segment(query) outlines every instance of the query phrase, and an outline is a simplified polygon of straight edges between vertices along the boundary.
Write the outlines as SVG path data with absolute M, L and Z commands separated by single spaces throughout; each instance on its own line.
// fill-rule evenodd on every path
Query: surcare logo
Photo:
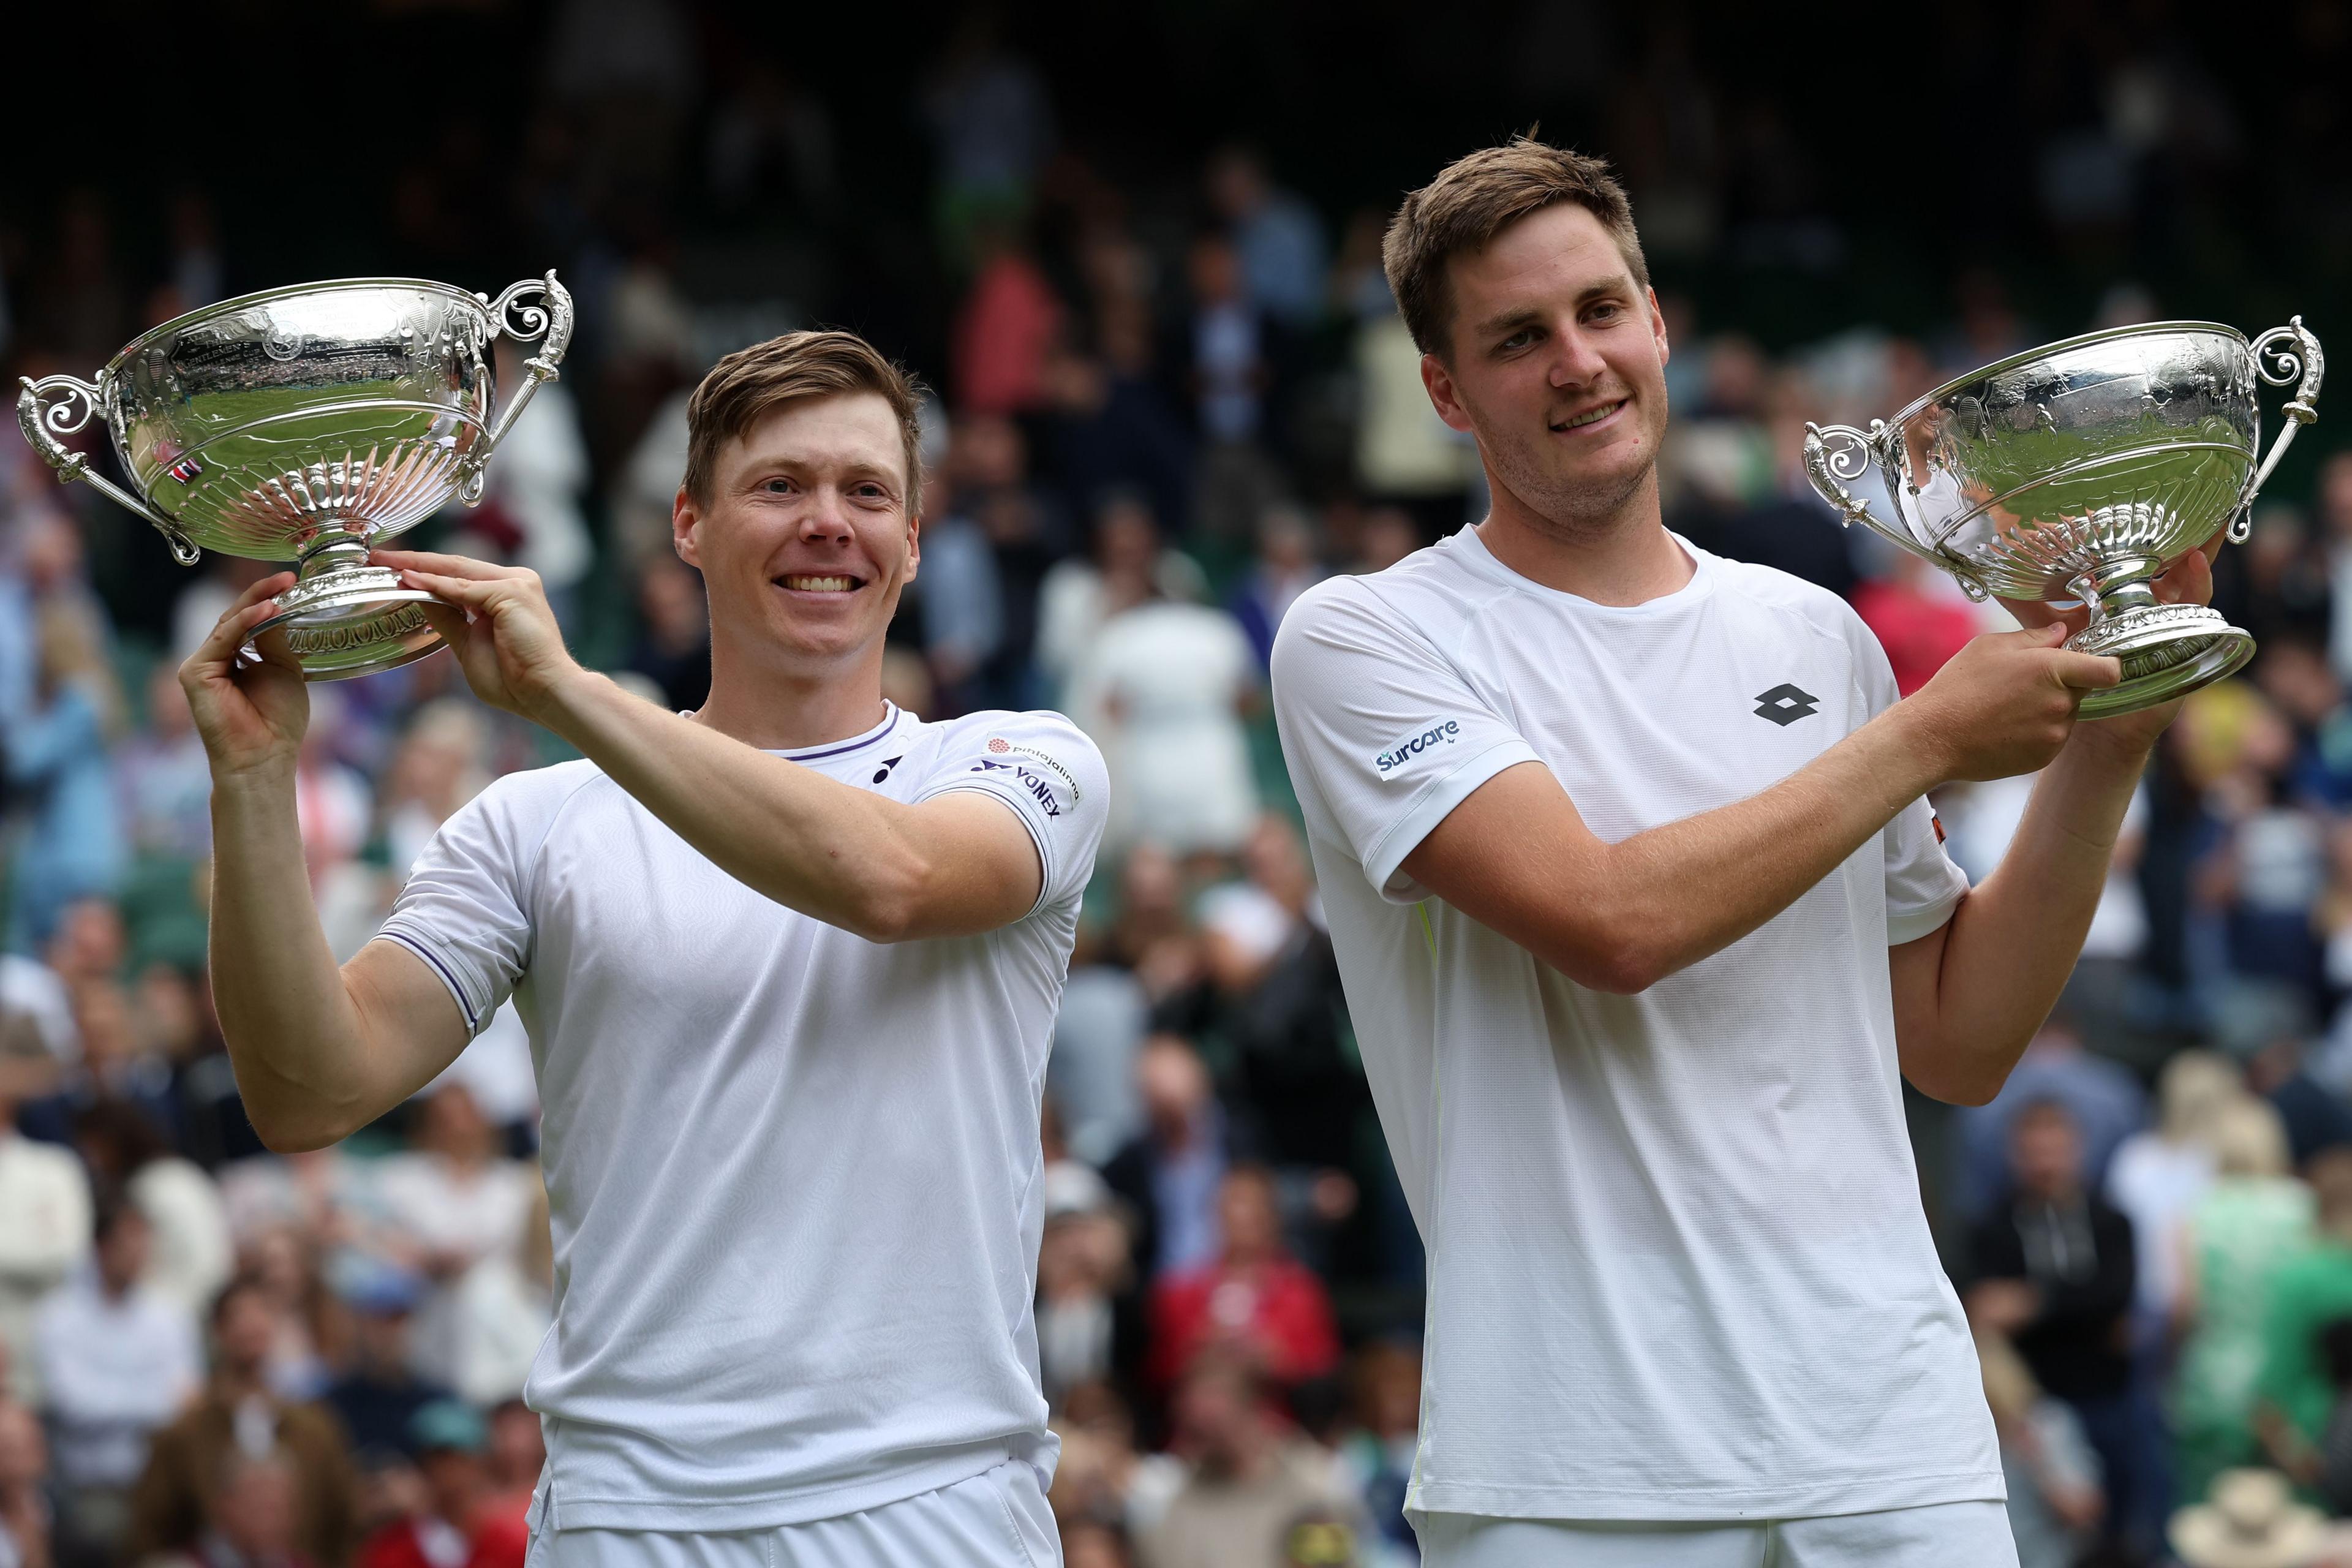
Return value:
M 1457 720 L 1447 720 L 1436 723 L 1381 753 L 1374 759 L 1377 769 L 1383 773 L 1390 773 L 1414 756 L 1435 745 L 1454 743 L 1460 734 L 1461 727 Z

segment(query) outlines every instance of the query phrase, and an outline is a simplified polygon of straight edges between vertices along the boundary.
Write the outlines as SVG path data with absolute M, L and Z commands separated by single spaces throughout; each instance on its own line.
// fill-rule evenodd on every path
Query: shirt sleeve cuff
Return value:
M 1366 876 L 1385 900 L 1400 903 L 1415 902 L 1423 895 L 1401 869 L 1402 863 L 1440 822 L 1481 785 L 1509 766 L 1539 760 L 1526 741 L 1515 738 L 1499 742 L 1467 759 L 1452 771 L 1424 784 L 1399 816 L 1369 847 L 1364 861 Z
M 1033 819 L 1034 805 L 1025 803 L 1020 791 L 977 777 L 958 779 L 929 790 L 916 797 L 915 805 L 952 793 L 980 793 L 1006 805 L 1032 839 L 1039 858 L 1041 879 L 1038 897 L 1023 918 L 1034 914 L 1048 902 L 1057 881 L 1058 868 L 1048 835 L 1042 825 Z
M 472 998 L 459 977 L 459 968 L 446 951 L 418 931 L 389 922 L 378 931 L 377 938 L 394 942 L 418 957 L 449 991 L 464 1019 L 469 1039 L 479 1035 L 490 1014 L 487 997 Z
M 1889 946 L 1900 945 L 1927 937 L 1948 923 L 1969 888 L 1966 879 L 1955 869 L 1952 884 L 1943 895 L 1926 904 L 1905 910 L 1889 908 L 1887 911 L 1887 941 Z

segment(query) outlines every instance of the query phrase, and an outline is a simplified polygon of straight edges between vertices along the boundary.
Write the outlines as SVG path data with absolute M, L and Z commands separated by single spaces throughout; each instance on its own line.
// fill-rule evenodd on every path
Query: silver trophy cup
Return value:
M 2159 603 L 2150 584 L 2177 560 L 2227 525 L 2232 542 L 2245 539 L 2252 503 L 2301 426 L 2312 422 L 2324 369 L 2320 344 L 2296 319 L 2251 342 L 2229 326 L 2187 321 L 2154 323 L 2079 336 L 2021 353 L 1955 380 L 1868 429 L 1808 426 L 1804 461 L 1812 484 L 1848 524 L 1860 523 L 1954 575 L 1971 597 L 2081 604 L 2089 622 L 2066 646 L 2122 661 L 2122 683 L 2087 697 L 2078 710 L 2084 718 L 2113 716 L 2164 702 L 2233 672 L 2253 655 L 2253 639 L 2209 607 Z M 2282 428 L 2258 467 L 2261 383 L 2295 386 Z M 1893 523 L 1885 522 L 1845 488 L 1874 464 L 1883 471 Z
M 432 281 L 379 279 L 331 281 L 276 289 L 216 303 L 154 328 L 125 347 L 91 382 L 63 374 L 22 382 L 18 416 L 25 436 L 67 482 L 82 479 L 157 527 L 182 564 L 194 564 L 203 547 L 247 557 L 298 563 L 299 583 L 278 597 L 278 612 L 254 629 L 255 647 L 299 665 L 307 680 L 338 679 L 396 668 L 441 646 L 421 607 L 432 595 L 405 586 L 393 571 L 366 563 L 369 548 L 415 525 L 457 495 L 470 506 L 480 500 L 488 459 L 542 382 L 554 378 L 573 329 L 572 301 L 551 271 L 490 298 Z M 135 495 L 108 481 L 58 438 L 81 429 L 101 416 Z M 491 343 L 502 333 L 522 342 L 543 340 L 520 385 L 494 415 Z

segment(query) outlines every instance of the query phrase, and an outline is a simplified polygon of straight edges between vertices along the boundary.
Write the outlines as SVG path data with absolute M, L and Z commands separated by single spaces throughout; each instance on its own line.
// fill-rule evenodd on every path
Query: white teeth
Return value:
M 1570 429 L 1591 424 L 1608 416 L 1622 405 L 1623 399 L 1620 401 L 1591 411 L 1564 422 L 1559 428 Z
M 854 587 L 853 580 L 845 576 L 819 576 L 800 575 L 784 577 L 783 582 L 787 588 L 798 591 L 821 592 L 848 592 Z

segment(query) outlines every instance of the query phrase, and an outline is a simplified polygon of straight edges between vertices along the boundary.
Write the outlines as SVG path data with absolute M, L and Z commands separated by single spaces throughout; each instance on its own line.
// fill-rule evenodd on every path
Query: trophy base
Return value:
M 2256 648 L 2252 637 L 2208 607 L 2188 605 L 2157 605 L 2128 610 L 2098 622 L 2069 640 L 2066 646 L 2076 651 L 2119 658 L 2124 678 L 2118 686 L 2090 693 L 2077 709 L 2080 719 L 2095 720 L 2132 712 L 2170 701 L 2234 672 L 2251 659 Z
M 310 575 L 278 598 L 281 612 L 260 623 L 250 636 L 251 646 L 277 661 L 296 664 L 308 682 L 336 680 L 386 671 L 427 657 L 444 645 L 421 607 L 436 601 L 431 595 L 404 585 L 396 573 L 382 567 L 345 564 Z

